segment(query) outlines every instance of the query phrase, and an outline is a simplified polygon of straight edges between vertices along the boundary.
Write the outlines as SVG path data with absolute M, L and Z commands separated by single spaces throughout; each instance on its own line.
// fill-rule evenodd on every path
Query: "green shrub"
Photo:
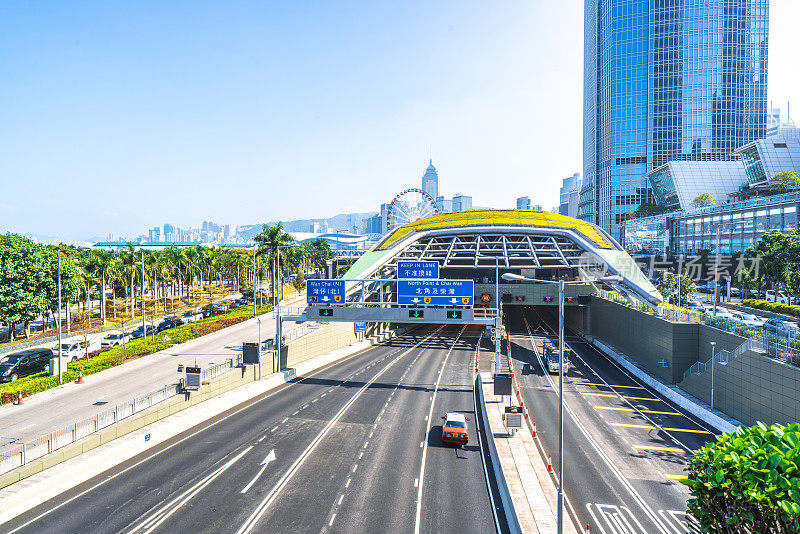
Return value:
M 800 473 L 797 468 L 800 457 L 800 424 L 795 423 L 785 426 L 775 424 L 768 428 L 761 422 L 750 428 L 741 427 L 733 432 L 720 435 L 715 443 L 708 443 L 694 454 L 687 468 L 689 475 L 680 481 L 690 487 L 692 496 L 688 504 L 688 511 L 699 521 L 703 531 L 716 534 L 745 533 L 779 533 L 800 532 Z
M 743 305 L 776 313 L 780 313 L 797 317 L 800 317 L 800 306 L 796 305 L 789 305 L 766 300 L 756 299 L 746 299 L 742 301 Z

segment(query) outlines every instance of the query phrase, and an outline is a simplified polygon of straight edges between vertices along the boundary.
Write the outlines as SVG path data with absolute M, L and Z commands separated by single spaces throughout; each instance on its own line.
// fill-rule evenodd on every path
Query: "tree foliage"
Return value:
M 656 275 L 656 287 L 661 294 L 666 298 L 669 303 L 681 306 L 688 306 L 695 289 L 695 285 L 692 279 L 688 276 L 684 274 L 679 277 L 672 273 L 664 271 L 658 271 Z M 680 293 L 680 301 L 678 301 L 678 293 Z
M 775 533 L 800 533 L 800 424 L 794 423 L 787 426 L 776 424 L 769 427 L 759 423 L 751 428 L 741 427 L 733 432 L 719 435 L 715 443 L 708 443 L 694 454 L 687 468 L 689 477 L 681 481 L 691 489 L 692 498 L 688 504 L 688 510 L 699 522 L 704 532 L 716 534 Z
M 710 206 L 714 204 L 715 200 L 713 196 L 709 193 L 702 193 L 693 199 L 693 205 L 696 207 L 701 207 Z
M 800 177 L 796 171 L 783 171 L 778 173 L 767 181 L 767 186 L 772 190 L 779 193 L 784 193 L 793 190 L 800 189 Z

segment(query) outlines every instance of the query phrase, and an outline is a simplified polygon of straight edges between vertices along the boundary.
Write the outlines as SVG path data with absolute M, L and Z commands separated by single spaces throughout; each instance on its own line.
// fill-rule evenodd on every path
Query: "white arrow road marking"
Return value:
M 253 448 L 253 445 L 244 450 L 206 477 L 188 489 L 183 493 L 163 506 L 139 524 L 129 531 L 129 533 L 140 532 L 147 534 L 151 532 L 204 488 Z
M 261 463 L 262 467 L 253 479 L 242 489 L 240 493 L 244 494 L 249 490 L 263 473 L 267 467 L 270 462 L 276 460 L 276 457 L 274 449 L 270 451 L 270 452 Z

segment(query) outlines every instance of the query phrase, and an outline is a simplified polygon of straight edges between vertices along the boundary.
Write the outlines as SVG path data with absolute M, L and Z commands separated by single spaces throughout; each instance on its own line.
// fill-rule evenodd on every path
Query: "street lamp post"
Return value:
M 713 411 L 714 408 L 714 379 L 715 357 L 715 348 L 716 342 L 709 342 L 712 348 L 711 369 L 711 385 L 710 406 Z
M 61 299 L 62 295 L 61 282 L 61 251 L 59 247 L 57 250 L 57 256 L 58 270 L 57 274 L 58 288 L 58 368 L 59 384 L 63 384 L 62 355 L 62 337 L 61 314 L 61 305 L 62 307 Z
M 720 228 L 723 221 L 718 221 L 716 233 L 716 249 L 715 262 L 714 285 L 714 291 L 713 314 L 716 317 L 718 295 L 718 271 L 720 248 Z M 731 226 L 729 238 L 732 240 L 733 231 L 738 227 L 743 225 L 743 222 L 739 222 Z M 730 296 L 730 288 L 729 290 L 729 298 Z M 729 280 L 730 282 L 730 275 Z
M 145 309 L 145 268 L 144 251 L 142 248 L 141 253 L 142 270 L 141 271 L 142 275 L 141 288 L 142 302 L 141 306 L 142 312 L 142 323 L 144 340 L 148 339 L 147 338 L 146 330 Z
M 254 317 L 258 316 L 257 315 L 257 304 L 256 283 L 256 273 L 257 275 L 256 266 L 256 259 L 257 251 L 256 244 L 254 244 L 253 268 L 253 303 L 254 308 L 253 309 Z
M 280 315 L 280 298 L 283 292 L 283 284 L 280 284 L 281 287 L 278 296 L 276 307 L 276 344 L 279 366 L 280 364 L 280 357 L 282 341 L 282 323 Z M 278 245 L 277 250 L 277 276 L 279 283 L 281 279 L 280 264 L 280 248 L 291 248 L 291 245 Z M 338 232 L 337 237 L 338 239 Z
M 530 278 L 513 273 L 504 273 L 501 278 L 511 281 L 520 281 L 558 285 L 559 299 L 559 325 L 558 329 L 559 345 L 559 440 L 558 448 L 559 452 L 557 510 L 557 534 L 563 534 L 563 466 L 564 450 L 563 443 L 564 439 L 563 428 L 563 407 L 564 403 L 563 390 L 564 341 L 564 280 L 553 281 Z M 602 282 L 619 281 L 623 278 L 617 274 L 596 279 L 595 282 Z M 578 284 L 586 281 L 575 281 L 570 283 Z

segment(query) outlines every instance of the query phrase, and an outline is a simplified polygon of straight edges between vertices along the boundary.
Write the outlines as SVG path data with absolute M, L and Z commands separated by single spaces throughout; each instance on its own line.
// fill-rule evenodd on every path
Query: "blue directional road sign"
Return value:
M 439 263 L 435 261 L 399 261 L 397 267 L 397 279 L 439 279 Z
M 354 332 L 357 333 L 366 332 L 366 321 L 358 321 L 354 322 Z
M 308 304 L 330 304 L 343 303 L 345 299 L 345 284 L 344 280 L 323 279 L 311 279 L 306 281 L 307 299 Z
M 398 304 L 454 306 L 473 306 L 474 282 L 471 280 L 398 280 Z

